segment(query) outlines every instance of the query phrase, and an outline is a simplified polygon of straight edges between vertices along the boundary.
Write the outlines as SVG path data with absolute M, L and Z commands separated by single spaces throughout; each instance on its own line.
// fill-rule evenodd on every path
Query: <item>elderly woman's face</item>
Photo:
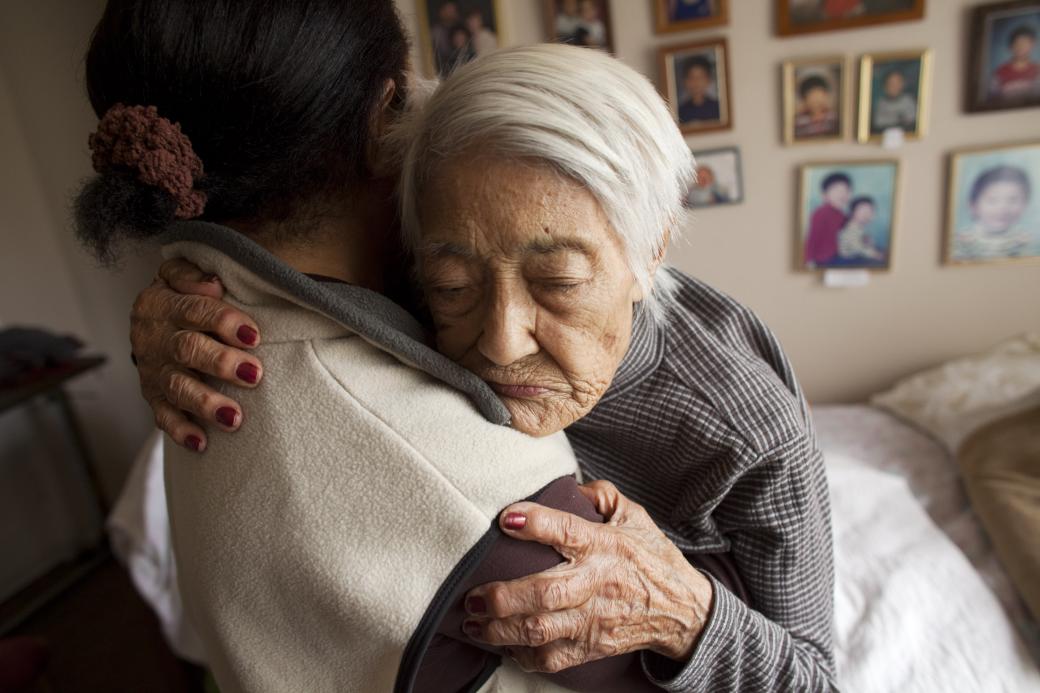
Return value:
M 422 233 L 418 254 L 420 277 L 436 327 L 439 350 L 485 380 L 499 395 L 511 413 L 514 427 L 531 435 L 546 435 L 561 430 L 590 411 L 610 384 L 630 342 L 633 304 L 642 298 L 642 291 L 626 263 L 621 243 L 596 199 L 589 192 L 547 168 L 524 162 L 494 160 L 476 155 L 472 158 L 457 158 L 439 165 L 419 204 Z

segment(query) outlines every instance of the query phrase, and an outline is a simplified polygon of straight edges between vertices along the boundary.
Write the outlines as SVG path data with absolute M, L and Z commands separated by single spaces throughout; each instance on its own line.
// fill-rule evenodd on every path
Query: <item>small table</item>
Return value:
M 109 509 L 95 464 L 81 425 L 64 388 L 68 382 L 103 365 L 107 359 L 101 356 L 90 356 L 75 359 L 59 367 L 54 368 L 23 384 L 0 388 L 0 414 L 27 404 L 39 396 L 56 403 L 62 418 L 71 435 L 72 441 L 84 470 L 103 523 Z M 0 635 L 10 631 L 40 608 L 70 587 L 109 556 L 107 544 L 103 538 L 99 545 L 86 551 L 76 559 L 56 567 L 5 601 L 0 607 Z
M 64 388 L 67 382 L 104 364 L 108 360 L 101 356 L 79 358 L 47 371 L 41 376 L 21 385 L 0 388 L 0 414 L 27 403 L 37 397 L 42 396 L 49 399 L 58 405 L 62 418 L 70 431 L 73 443 L 90 484 L 92 492 L 103 518 L 109 509 L 94 462 L 81 426 Z

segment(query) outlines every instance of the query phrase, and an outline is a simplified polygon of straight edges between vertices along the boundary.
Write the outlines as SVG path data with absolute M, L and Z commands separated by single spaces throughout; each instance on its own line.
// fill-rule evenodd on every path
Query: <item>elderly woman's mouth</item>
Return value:
M 521 399 L 538 397 L 550 392 L 550 388 L 532 385 L 505 384 L 492 381 L 487 381 L 489 386 L 498 394 L 502 396 Z

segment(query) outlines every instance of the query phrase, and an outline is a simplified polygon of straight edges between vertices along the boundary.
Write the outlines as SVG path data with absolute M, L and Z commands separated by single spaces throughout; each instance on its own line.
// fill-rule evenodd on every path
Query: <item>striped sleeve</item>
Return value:
M 686 693 L 730 691 L 826 691 L 834 689 L 834 667 L 831 652 L 831 626 L 833 581 L 828 504 L 822 458 L 810 437 L 804 437 L 757 459 L 739 479 L 716 510 L 715 517 L 731 545 L 731 551 L 752 602 L 748 606 L 710 576 L 714 592 L 713 608 L 690 659 L 682 666 L 651 653 L 644 653 L 643 665 L 649 679 L 664 690 Z

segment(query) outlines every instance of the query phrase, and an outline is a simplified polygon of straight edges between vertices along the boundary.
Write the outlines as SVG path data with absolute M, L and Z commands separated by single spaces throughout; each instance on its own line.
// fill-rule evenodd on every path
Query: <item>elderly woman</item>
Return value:
M 503 50 L 456 71 L 394 135 L 405 139 L 400 191 L 405 243 L 412 252 L 440 351 L 484 380 L 506 404 L 514 428 L 537 437 L 565 429 L 585 477 L 613 481 L 591 484 L 584 491 L 607 521 L 602 524 L 526 501 L 503 510 L 499 524 L 508 537 L 553 546 L 565 562 L 517 580 L 490 582 L 468 591 L 463 632 L 482 646 L 506 648 L 525 670 L 555 672 L 613 655 L 640 651 L 648 680 L 667 690 L 828 690 L 834 677 L 831 647 L 832 570 L 826 486 L 807 408 L 776 338 L 751 312 L 705 285 L 661 264 L 669 238 L 679 234 L 682 200 L 694 163 L 667 109 L 645 79 L 609 56 L 558 45 Z M 227 327 L 179 314 L 185 309 L 220 316 L 224 326 L 249 319 L 230 306 L 176 296 L 180 311 L 171 309 L 169 292 L 158 285 L 139 299 L 134 351 L 162 354 L 182 323 L 226 335 Z M 166 394 L 161 407 L 186 410 L 213 421 L 215 395 L 206 385 L 179 377 L 175 389 L 156 379 L 154 366 L 143 372 L 145 389 Z M 200 350 L 180 357 L 176 369 L 192 368 L 230 379 L 231 364 L 255 361 L 243 352 L 199 340 Z M 200 289 L 194 270 L 176 263 L 164 275 L 182 289 Z M 203 432 L 175 416 L 167 424 L 177 440 Z M 669 538 L 700 570 L 665 548 Z M 237 422 L 251 415 L 233 404 Z

